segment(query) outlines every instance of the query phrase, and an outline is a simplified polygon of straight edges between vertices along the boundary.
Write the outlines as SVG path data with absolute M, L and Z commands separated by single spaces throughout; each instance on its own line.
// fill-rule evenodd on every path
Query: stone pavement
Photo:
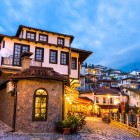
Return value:
M 118 127 L 115 126 L 111 124 L 107 124 L 103 122 L 102 122 L 100 118 L 87 117 L 86 120 L 87 120 L 87 124 L 85 126 L 79 133 L 80 134 L 69 135 L 65 135 L 54 133 L 33 134 L 21 133 L 17 132 L 13 133 L 14 132 L 8 132 L 9 128 L 7 128 L 3 127 L 3 131 L 0 127 L 0 136 L 0 140 L 140 140 L 140 137 L 135 136 L 131 134 L 127 131 Z M 0 126 L 1 128 L 2 127 L 1 122 L 0 121 Z M 6 128 L 6 132 L 5 130 Z

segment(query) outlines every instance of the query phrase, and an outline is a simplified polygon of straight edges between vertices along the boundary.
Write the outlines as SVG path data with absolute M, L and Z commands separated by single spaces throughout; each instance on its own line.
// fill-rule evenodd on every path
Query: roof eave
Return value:
M 47 78 L 43 77 L 35 76 L 16 76 L 18 77 L 14 76 L 16 77 L 11 77 L 12 80 L 25 79 L 35 78 L 44 79 L 54 80 L 58 81 L 67 82 L 69 80 L 64 79 L 52 78 L 54 79 L 47 77 L 49 78 L 45 77 Z
M 63 37 L 67 36 L 65 37 L 70 37 L 70 42 L 71 44 L 74 38 L 74 36 L 60 33 L 55 32 L 51 31 L 49 31 L 37 28 L 25 26 L 26 25 L 19 25 L 19 26 L 15 35 L 17 37 L 18 37 L 22 29 L 25 28 L 34 30 L 38 31 L 36 30 L 43 32 L 55 34 L 65 36 Z

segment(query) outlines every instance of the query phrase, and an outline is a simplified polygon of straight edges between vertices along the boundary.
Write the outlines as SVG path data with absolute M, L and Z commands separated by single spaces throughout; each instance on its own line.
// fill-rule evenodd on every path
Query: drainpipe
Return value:
M 65 98 L 64 93 L 65 95 L 64 88 L 64 81 L 63 83 L 62 92 L 63 90 L 62 97 L 62 121 L 64 118 L 64 114 L 65 114 L 64 110 L 65 108 Z
M 15 132 L 16 120 L 16 116 L 17 102 L 17 81 L 14 81 L 14 103 L 13 114 L 13 118 L 12 127 L 12 131 Z
M 69 50 L 69 58 L 68 71 L 68 79 L 70 79 L 71 71 L 71 47 Z M 69 83 L 70 85 L 70 80 Z

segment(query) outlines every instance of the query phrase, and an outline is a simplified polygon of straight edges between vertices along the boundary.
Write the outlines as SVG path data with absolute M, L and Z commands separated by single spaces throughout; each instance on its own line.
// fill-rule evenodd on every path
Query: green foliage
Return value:
M 67 120 L 68 120 L 69 123 L 70 121 L 71 128 L 74 128 L 79 125 L 80 121 L 80 118 L 77 117 L 73 115 L 69 116 L 68 116 Z
M 128 115 L 129 111 L 129 105 L 127 101 L 125 104 L 125 113 L 127 113 Z
M 58 126 L 62 126 L 63 128 L 63 122 L 59 120 L 55 122 L 55 125 Z
M 134 104 L 134 111 L 133 109 L 134 114 L 137 114 L 138 113 L 138 109 Z
M 71 128 L 71 122 L 70 121 L 66 119 L 67 120 L 64 120 L 62 121 L 64 128 Z
M 113 76 L 110 76 L 111 80 L 116 80 L 118 79 Z
M 58 121 L 54 124 L 57 126 L 62 126 L 66 128 L 72 128 L 72 129 L 80 125 L 81 123 L 81 121 L 79 117 L 73 115 L 69 115 L 65 120 L 61 121 Z

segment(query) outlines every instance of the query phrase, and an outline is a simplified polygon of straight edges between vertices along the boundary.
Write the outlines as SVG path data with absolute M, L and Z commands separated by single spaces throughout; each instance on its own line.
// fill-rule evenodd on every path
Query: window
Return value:
M 44 58 L 44 48 L 36 47 L 35 52 L 35 61 L 38 61 L 43 62 Z
M 31 32 L 27 31 L 26 36 L 27 39 L 35 40 L 36 35 L 35 32 Z
M 99 97 L 96 97 L 96 103 L 99 103 Z
M 113 98 L 110 98 L 110 104 L 113 104 Z
M 64 45 L 64 38 L 58 38 L 57 40 L 57 44 L 60 45 Z
M 103 97 L 103 103 L 106 103 L 106 99 L 107 98 Z
M 48 35 L 40 34 L 39 35 L 39 41 L 48 42 Z
M 50 57 L 49 62 L 52 63 L 57 64 L 57 50 L 50 50 Z
M 21 54 L 24 52 L 29 52 L 29 48 L 30 46 L 22 44 L 16 44 L 15 42 L 14 48 L 14 52 L 13 61 L 13 65 L 16 66 L 21 66 Z
M 46 91 L 47 90 L 41 89 L 39 89 L 35 91 L 34 97 L 34 101 L 33 116 L 33 120 L 35 121 L 39 120 L 37 121 L 45 121 L 47 118 L 47 103 L 48 95 Z
M 72 58 L 71 68 L 76 70 L 77 68 L 77 58 L 73 57 Z
M 62 65 L 68 65 L 68 52 L 61 52 L 60 63 Z

